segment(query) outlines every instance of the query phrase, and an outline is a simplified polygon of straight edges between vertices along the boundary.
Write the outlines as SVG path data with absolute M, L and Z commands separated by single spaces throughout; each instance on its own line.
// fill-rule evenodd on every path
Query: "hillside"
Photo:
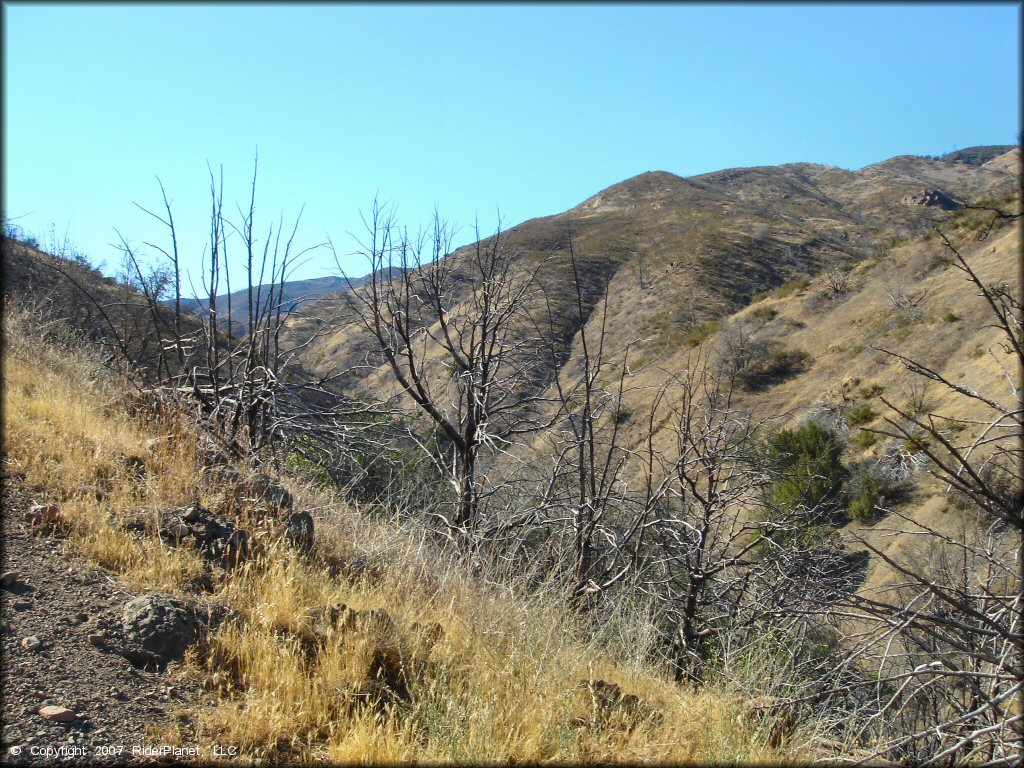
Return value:
M 604 288 L 618 299 L 608 338 L 609 348 L 621 350 L 631 343 L 636 351 L 654 354 L 676 347 L 689 331 L 704 322 L 742 309 L 756 293 L 776 288 L 791 279 L 884 256 L 895 244 L 918 237 L 951 214 L 938 200 L 955 209 L 961 203 L 1004 197 L 1016 188 L 1019 170 L 1006 159 L 995 159 L 984 165 L 900 156 L 853 172 L 810 164 L 727 170 L 685 179 L 663 172 L 645 173 L 604 190 L 563 214 L 527 221 L 508 229 L 506 245 L 524 271 L 533 272 L 556 309 L 556 332 L 568 345 L 579 330 L 581 320 L 560 303 L 573 292 L 568 256 L 569 236 L 584 279 L 585 312 L 592 310 Z M 322 334 L 304 353 L 313 368 L 335 365 L 342 371 L 363 363 L 368 341 L 346 318 L 344 301 L 327 298 L 307 306 L 294 332 L 299 340 L 329 320 L 341 324 L 337 331 Z M 473 250 L 469 245 L 448 257 L 457 265 Z M 358 390 L 358 380 L 352 378 L 349 385 Z
M 1020 150 L 978 147 L 946 160 L 901 156 L 854 171 L 809 164 L 727 170 L 688 179 L 653 171 L 614 185 L 561 214 L 530 220 L 434 261 L 389 230 L 355 290 L 324 296 L 248 338 L 212 333 L 195 317 L 148 304 L 136 289 L 20 243 L 5 241 L 5 553 L 20 571 L 5 579 L 4 655 L 16 663 L 19 685 L 4 687 L 5 741 L 28 744 L 67 728 L 74 744 L 99 745 L 104 732 L 180 745 L 232 744 L 247 758 L 272 761 L 793 762 L 832 758 L 922 763 L 939 754 L 1016 765 L 1014 694 L 1019 694 L 1020 544 L 1023 531 Z M 33 596 L 74 617 L 66 640 L 49 633 Z M 88 577 L 46 581 L 47 546 Z M 105 686 L 134 702 L 109 719 L 97 693 Z M 70 708 L 66 724 L 32 730 L 51 703 Z M 59 671 L 79 658 L 95 663 L 100 684 Z M 172 686 L 181 704 L 135 705 Z M 116 584 L 123 601 L 95 588 L 97 572 Z
M 330 276 L 303 280 L 287 280 L 281 285 L 262 284 L 254 287 L 254 302 L 264 307 L 268 302 L 267 297 L 274 295 L 269 301 L 275 310 L 279 305 L 282 313 L 289 314 L 297 311 L 305 305 L 325 295 L 338 292 L 348 287 L 347 281 L 341 277 Z M 218 316 L 221 322 L 226 324 L 227 320 L 229 302 L 231 307 L 232 333 L 243 335 L 248 334 L 249 304 L 249 292 L 246 288 L 218 298 Z M 189 298 L 182 301 L 182 308 L 194 314 L 203 314 L 209 311 L 209 299 Z M 173 299 L 163 300 L 165 306 L 173 305 Z
M 89 760 L 146 763 L 166 747 L 180 761 L 208 764 L 222 758 L 279 762 L 605 762 L 610 760 L 692 762 L 801 760 L 808 755 L 790 725 L 776 732 L 775 717 L 760 712 L 751 690 L 680 688 L 643 660 L 645 625 L 614 621 L 597 634 L 564 608 L 556 592 L 524 594 L 485 584 L 411 528 L 368 517 L 329 489 L 287 478 L 287 498 L 266 477 L 259 485 L 245 467 L 232 466 L 182 414 L 148 409 L 78 344 L 74 332 L 45 325 L 7 303 L 4 318 L 4 481 L 3 698 L 5 762 L 37 765 L 29 750 L 61 747 Z M 315 546 L 304 550 L 282 535 L 281 500 L 315 514 Z M 245 525 L 252 557 L 243 565 L 199 541 Z M 170 533 L 198 516 L 211 519 L 195 536 Z

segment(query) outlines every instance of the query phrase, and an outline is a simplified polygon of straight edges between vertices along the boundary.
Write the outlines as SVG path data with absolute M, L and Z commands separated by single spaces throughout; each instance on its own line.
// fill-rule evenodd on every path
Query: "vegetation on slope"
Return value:
M 317 509 L 317 555 L 308 558 L 283 543 L 273 524 L 263 530 L 265 554 L 236 569 L 213 568 L 192 550 L 171 548 L 154 535 L 130 532 L 124 522 L 144 511 L 197 501 L 215 510 L 231 508 L 200 462 L 202 439 L 182 413 L 126 396 L 124 386 L 78 347 L 78 339 L 7 303 L 5 318 L 4 450 L 7 474 L 38 498 L 57 503 L 72 542 L 132 588 L 189 595 L 205 584 L 206 599 L 236 613 L 204 643 L 207 652 L 191 657 L 190 668 L 218 695 L 216 706 L 198 712 L 203 740 L 240 745 L 244 757 L 298 761 L 642 761 L 701 762 L 799 760 L 808 756 L 792 746 L 770 747 L 772 720 L 747 717 L 753 693 L 724 687 L 680 688 L 637 660 L 646 629 L 622 616 L 595 638 L 553 593 L 520 594 L 515 584 L 487 585 L 469 576 L 461 564 L 437 553 L 415 528 L 369 518 L 329 491 L 296 481 L 289 483 L 301 507 Z M 443 629 L 402 698 L 374 697 L 373 663 L 397 644 L 419 644 L 432 621 Z M 332 627 L 317 636 L 314 624 L 340 602 L 358 611 L 385 608 L 394 626 Z M 585 682 L 603 680 L 639 697 L 635 709 L 607 705 Z M 338 564 L 370 563 L 361 576 Z M 132 456 L 146 457 L 143 475 L 133 469 Z

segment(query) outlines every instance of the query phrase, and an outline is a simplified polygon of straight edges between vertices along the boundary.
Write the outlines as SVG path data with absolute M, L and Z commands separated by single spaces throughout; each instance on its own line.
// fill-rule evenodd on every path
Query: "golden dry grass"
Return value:
M 186 666 L 215 692 L 217 704 L 197 712 L 202 740 L 238 745 L 244 757 L 306 762 L 757 762 L 802 762 L 810 754 L 793 744 L 770 749 L 766 731 L 751 726 L 742 696 L 714 687 L 695 689 L 674 685 L 666 676 L 587 637 L 577 619 L 550 594 L 529 598 L 472 579 L 407 528 L 368 519 L 330 492 L 292 483 L 300 507 L 317 509 L 320 548 L 341 559 L 363 552 L 382 560 L 384 567 L 361 578 L 344 577 L 272 540 L 264 556 L 225 574 L 215 569 L 212 598 L 238 612 L 209 639 L 208 653 L 189 657 Z M 67 523 L 69 542 L 136 589 L 186 593 L 208 567 L 195 553 L 166 547 L 155 537 L 129 535 L 117 522 L 123 516 L 184 502 L 219 498 L 196 470 L 196 436 L 177 416 L 132 416 L 123 388 L 86 354 L 72 352 L 72 342 L 43 343 L 29 316 L 9 309 L 5 317 L 4 455 L 7 469 L 37 500 L 57 502 Z M 413 624 L 439 622 L 444 632 L 437 644 L 416 650 L 416 668 L 407 676 L 409 695 L 375 706 L 366 691 L 373 692 L 372 664 L 391 647 L 415 648 L 419 639 Z M 636 718 L 617 711 L 600 718 L 580 681 L 603 679 L 640 698 L 645 707 Z M 394 627 L 317 628 L 326 613 L 340 602 L 357 611 L 386 608 Z M 145 474 L 132 470 L 131 456 L 145 457 Z

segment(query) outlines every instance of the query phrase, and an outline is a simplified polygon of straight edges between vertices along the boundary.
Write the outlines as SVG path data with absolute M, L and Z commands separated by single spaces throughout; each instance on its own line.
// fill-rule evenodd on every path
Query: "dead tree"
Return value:
M 672 438 L 672 446 L 654 456 L 663 480 L 651 496 L 660 502 L 644 527 L 649 528 L 640 575 L 641 590 L 654 599 L 666 632 L 668 657 L 677 680 L 704 680 L 713 648 L 728 635 L 734 644 L 741 633 L 787 632 L 813 602 L 813 597 L 843 589 L 849 570 L 838 549 L 824 509 L 797 505 L 771 510 L 764 490 L 772 478 L 761 457 L 759 430 L 766 425 L 735 406 L 736 379 L 728 372 L 719 372 L 714 355 L 703 344 L 694 350 L 684 371 L 664 384 L 657 398 L 668 412 L 661 428 Z
M 568 594 L 573 606 L 592 609 L 606 592 L 624 581 L 636 566 L 636 545 L 642 537 L 645 523 L 655 503 L 653 476 L 648 471 L 640 493 L 633 491 L 625 480 L 630 471 L 643 464 L 643 451 L 628 450 L 623 444 L 622 427 L 632 417 L 625 404 L 629 366 L 629 344 L 622 352 L 618 376 L 607 377 L 609 362 L 605 345 L 608 319 L 607 283 L 601 300 L 590 315 L 586 310 L 590 297 L 586 296 L 570 229 L 568 241 L 573 297 L 579 343 L 579 376 L 555 376 L 557 416 L 546 436 L 552 467 L 537 505 L 555 538 L 567 522 L 569 537 Z M 559 361 L 554 342 L 556 324 L 551 301 L 546 301 L 552 369 L 558 370 Z M 593 333 L 587 327 L 594 322 Z
M 447 536 L 464 549 L 476 548 L 484 526 L 486 500 L 496 487 L 486 477 L 483 463 L 510 448 L 517 437 L 539 430 L 543 425 L 538 413 L 543 398 L 538 392 L 544 376 L 541 364 L 542 340 L 531 335 L 527 308 L 539 289 L 534 275 L 518 262 L 500 226 L 492 237 L 478 239 L 474 245 L 451 255 L 451 232 L 437 214 L 430 231 L 414 238 L 398 226 L 392 210 L 375 202 L 361 249 L 370 270 L 369 284 L 358 288 L 351 285 L 345 301 L 357 325 L 370 334 L 384 368 L 420 416 L 409 413 L 413 437 L 430 456 L 440 474 L 448 480 L 454 496 L 452 512 L 437 512 Z

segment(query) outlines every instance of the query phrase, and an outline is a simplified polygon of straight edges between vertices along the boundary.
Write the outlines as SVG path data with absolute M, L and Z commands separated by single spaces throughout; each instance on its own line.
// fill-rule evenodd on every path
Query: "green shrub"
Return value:
M 767 494 L 770 504 L 784 510 L 792 510 L 798 507 L 812 508 L 822 505 L 839 507 L 843 485 L 849 474 L 841 460 L 843 446 L 835 434 L 812 422 L 797 429 L 783 429 L 770 438 L 767 453 L 770 464 L 777 474 L 777 479 L 769 486 Z
M 868 423 L 874 419 L 876 415 L 870 404 L 861 402 L 851 403 L 846 409 L 845 416 L 847 424 L 852 427 L 860 426 Z
M 765 290 L 755 293 L 751 298 L 750 303 L 753 304 L 760 302 L 773 296 L 775 291 L 769 290 Z
M 848 503 L 847 508 L 850 517 L 861 522 L 866 522 L 873 518 L 875 514 L 879 497 L 877 482 L 871 477 L 869 482 L 873 483 L 873 489 L 865 490 L 858 494 L 851 497 Z
M 878 396 L 884 391 L 884 387 L 876 383 L 872 383 L 871 385 L 860 388 L 859 392 L 861 399 L 869 399 Z
M 944 322 L 951 323 L 957 322 L 961 318 L 951 310 L 947 310 L 943 317 Z
M 969 353 L 969 359 L 978 359 L 985 355 L 985 348 L 979 345 L 973 351 Z

